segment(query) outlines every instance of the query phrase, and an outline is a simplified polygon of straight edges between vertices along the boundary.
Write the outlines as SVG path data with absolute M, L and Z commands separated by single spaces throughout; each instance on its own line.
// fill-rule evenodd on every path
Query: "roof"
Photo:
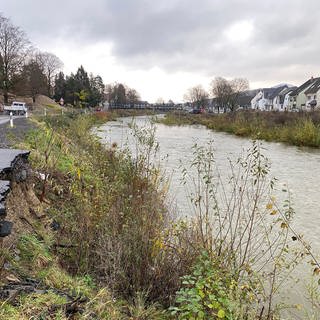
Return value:
M 237 102 L 238 105 L 243 106 L 251 105 L 251 100 L 254 98 L 250 95 L 242 95 L 238 97 Z
M 306 94 L 310 94 L 317 93 L 317 92 L 320 88 L 320 78 L 316 78 L 318 79 L 304 92 Z
M 288 88 L 287 84 L 282 86 L 270 88 L 266 88 L 262 89 L 263 93 L 264 93 L 264 97 L 271 100 L 273 99 L 283 91 L 283 90 Z
M 280 98 L 280 103 L 283 104 L 285 99 L 285 96 L 295 90 L 298 87 L 293 86 L 295 87 L 291 87 L 283 89 L 278 95 Z
M 320 78 L 311 78 L 308 80 L 300 86 L 295 90 L 292 92 L 291 92 L 290 96 L 296 96 L 300 93 L 307 89 L 316 81 L 320 79 Z
M 290 87 L 283 90 L 279 93 L 280 96 L 284 96 L 293 91 L 297 89 L 297 88 L 295 85 L 294 87 Z
M 259 89 L 256 89 L 246 90 L 241 93 L 241 95 L 246 96 L 251 96 L 253 99 L 256 95 L 261 89 L 257 88 Z

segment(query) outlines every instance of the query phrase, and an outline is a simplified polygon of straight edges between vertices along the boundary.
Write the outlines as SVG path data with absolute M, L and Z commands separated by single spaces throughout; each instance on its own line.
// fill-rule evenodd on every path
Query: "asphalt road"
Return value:
M 0 125 L 4 124 L 8 122 L 9 122 L 10 118 L 10 116 L 8 115 L 0 115 Z M 13 116 L 13 120 L 25 117 L 23 116 Z
M 29 119 L 24 116 L 13 116 L 13 127 L 11 128 L 9 124 L 10 118 L 8 115 L 0 115 L 0 148 L 12 148 L 14 144 L 15 144 L 22 140 L 31 129 L 36 128 Z

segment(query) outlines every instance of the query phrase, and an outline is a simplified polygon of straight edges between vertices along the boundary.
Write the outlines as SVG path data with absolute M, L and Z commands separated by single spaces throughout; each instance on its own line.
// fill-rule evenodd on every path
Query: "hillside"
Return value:
M 38 94 L 37 96 L 36 94 L 36 100 L 34 104 L 33 101 L 31 97 L 25 96 L 21 96 L 10 93 L 9 96 L 9 104 L 11 104 L 13 100 L 14 101 L 19 101 L 24 102 L 30 107 L 39 107 L 47 105 L 51 105 L 59 107 L 59 104 L 57 103 L 52 99 L 47 96 Z M 4 104 L 4 102 L 3 95 L 0 95 L 0 103 Z

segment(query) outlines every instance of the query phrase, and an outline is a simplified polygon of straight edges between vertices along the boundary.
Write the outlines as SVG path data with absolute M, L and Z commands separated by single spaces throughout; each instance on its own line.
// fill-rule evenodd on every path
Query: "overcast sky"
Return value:
M 320 0 L 314 0 L 180 0 L 92 0 L 88 1 L 76 0 L 0 0 L 0 11 L 16 25 L 20 26 L 27 34 L 32 43 L 41 50 L 55 53 L 64 63 L 66 73 L 74 72 L 82 64 L 86 71 L 101 75 L 105 83 L 119 81 L 137 89 L 143 98 L 151 102 L 160 97 L 177 101 L 182 101 L 184 92 L 190 87 L 201 83 L 207 89 L 212 78 L 222 76 L 227 78 L 244 77 L 249 80 L 251 88 L 276 85 L 283 82 L 298 85 L 312 76 L 318 76 L 320 68 Z

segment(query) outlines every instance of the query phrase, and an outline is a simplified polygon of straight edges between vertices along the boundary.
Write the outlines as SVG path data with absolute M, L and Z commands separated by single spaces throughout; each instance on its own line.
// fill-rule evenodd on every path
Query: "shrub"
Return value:
M 93 116 L 80 116 L 61 120 L 47 118 L 46 124 L 31 139 L 30 146 L 37 152 L 31 153 L 34 167 L 45 174 L 47 180 L 38 182 L 42 200 L 51 203 L 47 213 L 62 225 L 55 238 L 57 251 L 62 265 L 73 275 L 90 275 L 98 285 L 111 287 L 113 293 L 132 302 L 128 312 L 131 316 L 154 317 L 159 308 L 151 302 L 159 302 L 166 306 L 172 303 L 177 291 L 176 306 L 172 310 L 182 319 L 215 317 L 235 319 L 276 319 L 274 298 L 295 265 L 306 253 L 300 247 L 295 251 L 289 250 L 289 241 L 292 234 L 299 239 L 290 226 L 293 210 L 289 201 L 281 210 L 272 195 L 272 190 L 275 180 L 269 178 L 270 164 L 261 152 L 260 144 L 255 142 L 250 150 L 235 163 L 230 163 L 230 175 L 225 183 L 216 168 L 212 143 L 206 146 L 195 145 L 191 167 L 183 169 L 185 182 L 189 181 L 193 187 L 190 198 L 196 217 L 187 221 L 173 221 L 165 205 L 166 184 L 155 162 L 157 146 L 152 128 L 139 129 L 133 125 L 137 154 L 118 150 L 115 144 L 108 150 L 89 131 L 96 120 Z M 42 277 L 52 282 L 57 269 L 48 263 Z M 145 298 L 134 300 L 143 291 Z M 237 125 L 245 121 L 246 116 L 242 116 Z
M 218 312 L 227 319 L 277 319 L 279 306 L 273 301 L 284 287 L 293 269 L 306 255 L 310 255 L 309 247 L 302 241 L 292 242 L 301 239 L 290 226 L 293 213 L 290 201 L 286 201 L 281 209 L 272 195 L 275 180 L 269 177 L 270 165 L 268 159 L 262 154 L 259 143 L 254 142 L 251 149 L 234 163 L 230 161 L 230 175 L 224 179 L 215 166 L 213 145 L 211 141 L 207 146 L 195 145 L 190 168 L 183 168 L 185 183 L 190 186 L 190 199 L 194 209 L 192 245 L 198 247 L 198 252 L 203 250 L 207 253 L 201 256 L 192 273 L 183 278 L 183 284 L 181 290 L 177 292 L 176 308 L 172 309 L 182 319 L 192 318 L 197 319 L 218 319 Z M 207 282 L 205 291 L 198 291 Z M 212 304 L 216 299 L 219 304 Z
M 71 274 L 91 274 L 98 283 L 109 286 L 116 294 L 128 299 L 136 295 L 136 292 L 148 292 L 147 301 L 159 301 L 168 305 L 180 283 L 180 277 L 188 270 L 195 255 L 189 247 L 183 237 L 187 238 L 188 230 L 171 225 L 171 217 L 165 206 L 166 184 L 153 160 L 158 147 L 152 129 L 142 129 L 134 128 L 138 152 L 135 156 L 126 151 L 117 150 L 116 146 L 106 149 L 90 132 L 91 126 L 96 120 L 90 116 L 81 116 L 62 120 L 47 118 L 46 122 L 49 127 L 44 127 L 29 139 L 29 148 L 36 150 L 30 154 L 35 169 L 45 174 L 47 181 L 38 180 L 38 188 L 43 197 L 43 201 L 50 201 L 49 215 L 57 221 L 61 227 L 56 236 L 58 244 L 57 249 L 63 265 Z M 179 242 L 181 247 L 177 250 L 174 242 Z M 48 130 L 49 134 L 42 134 Z
M 231 277 L 218 268 L 215 264 L 215 258 L 210 257 L 210 253 L 206 252 L 203 252 L 195 265 L 191 274 L 182 277 L 182 288 L 177 292 L 176 301 L 177 306 L 171 308 L 171 314 L 179 319 L 234 319 L 232 316 L 232 299 L 229 292 L 233 285 L 233 281 Z

